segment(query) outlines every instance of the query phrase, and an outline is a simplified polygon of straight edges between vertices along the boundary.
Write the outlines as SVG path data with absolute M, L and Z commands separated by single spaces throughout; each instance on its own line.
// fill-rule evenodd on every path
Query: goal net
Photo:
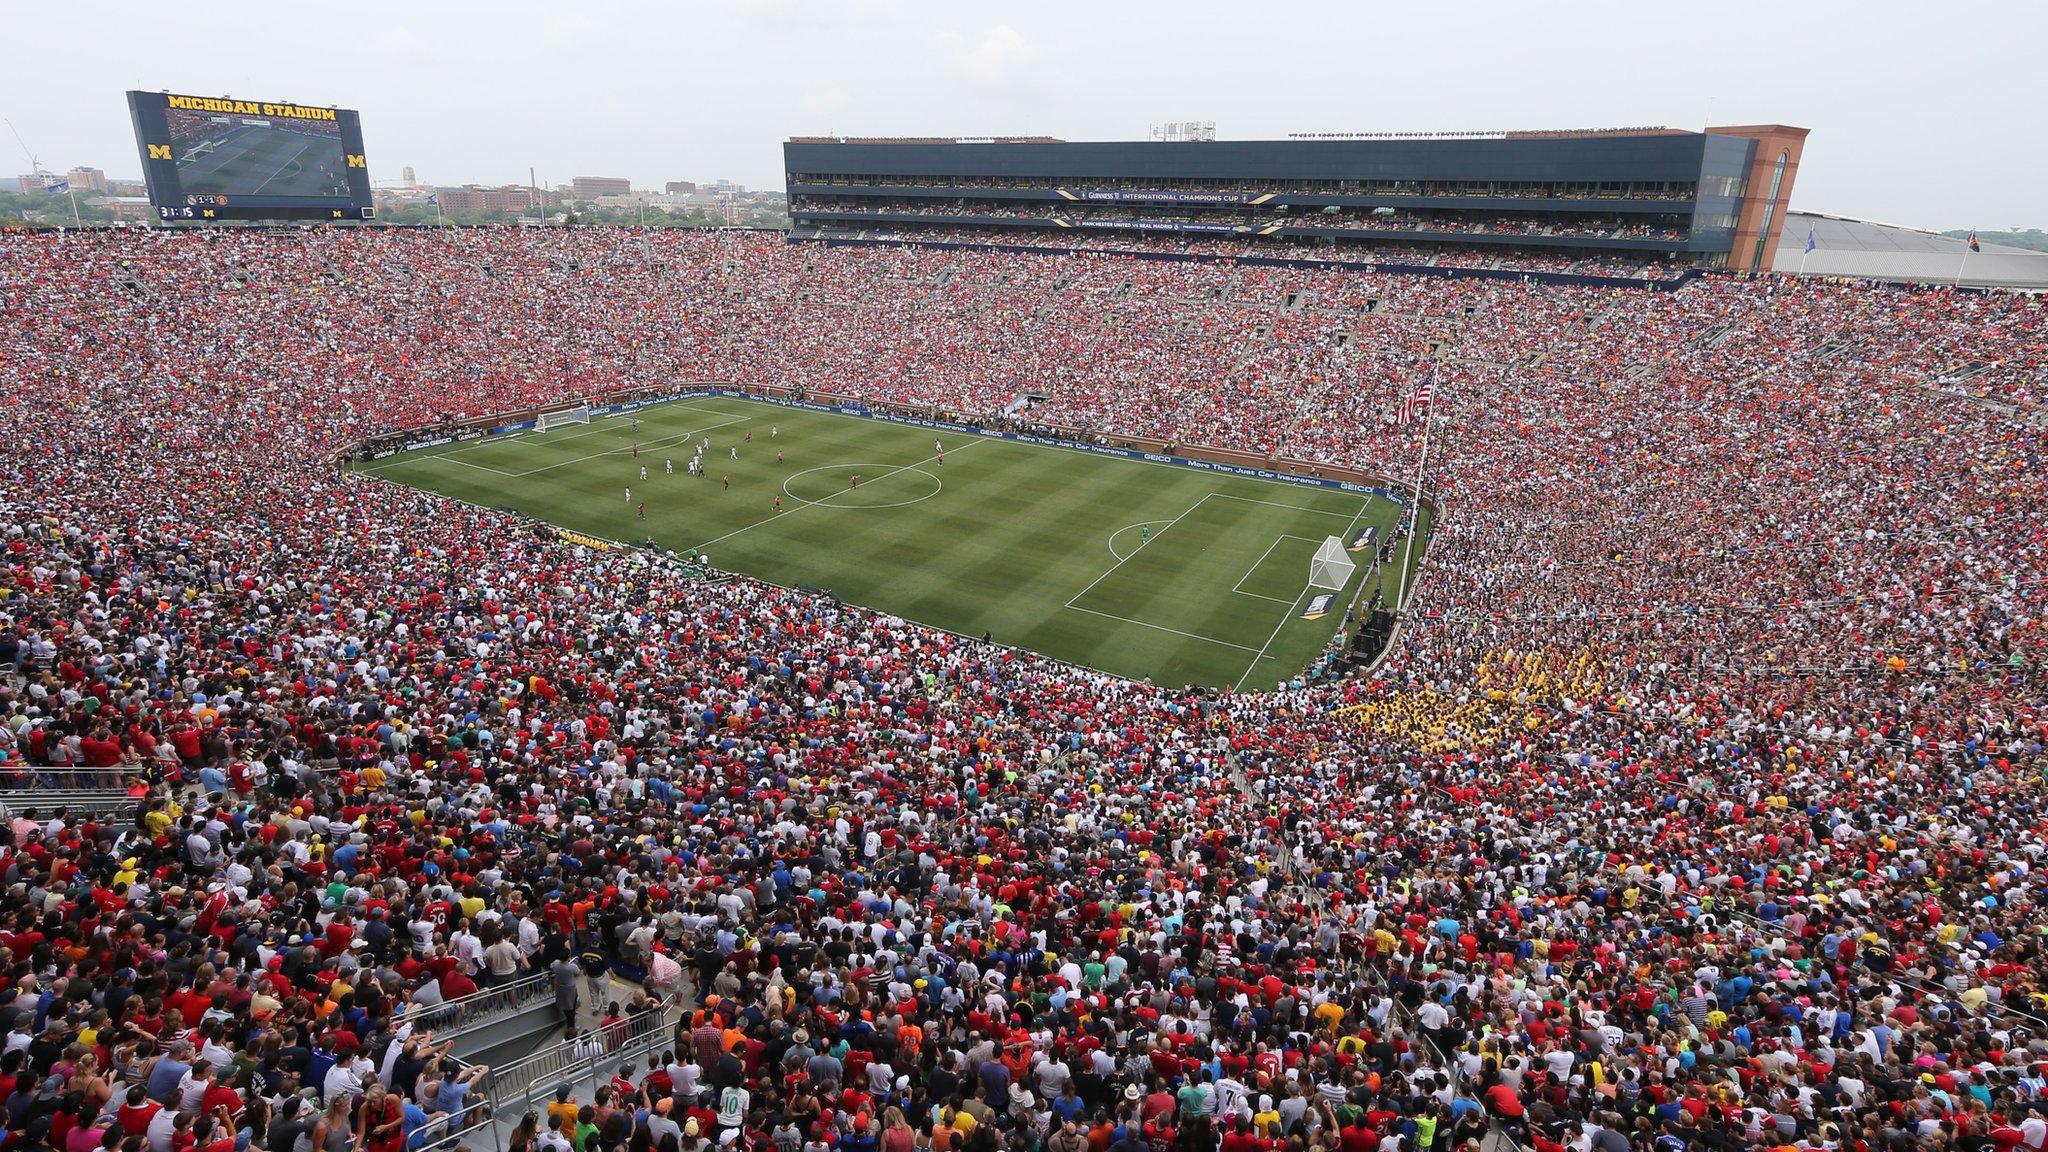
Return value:
M 1312 559 L 1308 584 L 1314 588 L 1335 591 L 1340 591 L 1348 582 L 1356 569 L 1342 540 L 1335 536 L 1328 536 L 1318 548 Z
M 538 414 L 535 425 L 535 432 L 545 432 L 559 426 L 574 424 L 588 424 L 591 419 L 591 407 L 586 403 L 574 407 L 542 412 Z

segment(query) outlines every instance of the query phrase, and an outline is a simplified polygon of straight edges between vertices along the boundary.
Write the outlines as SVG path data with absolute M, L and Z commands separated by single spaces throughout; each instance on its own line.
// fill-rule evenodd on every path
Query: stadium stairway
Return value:
M 676 1008 L 666 1005 L 638 1013 L 611 1027 L 594 1029 L 575 1040 L 553 1037 L 522 1057 L 491 1065 L 477 1087 L 489 1107 L 469 1116 L 454 1130 L 427 1134 L 413 1152 L 503 1152 L 524 1111 L 542 1109 L 560 1087 L 567 1085 L 576 1101 L 588 1103 L 596 1090 L 629 1062 L 639 1070 L 673 1040 Z M 457 1057 L 465 1065 L 490 1062 Z
M 434 1005 L 413 1005 L 402 1016 L 418 1030 L 433 1030 L 438 1040 L 454 1039 L 453 1056 L 468 1063 L 499 1064 L 524 1058 L 556 1034 L 564 1022 L 554 999 L 551 978 L 544 972 L 502 986 L 484 989 L 472 995 Z

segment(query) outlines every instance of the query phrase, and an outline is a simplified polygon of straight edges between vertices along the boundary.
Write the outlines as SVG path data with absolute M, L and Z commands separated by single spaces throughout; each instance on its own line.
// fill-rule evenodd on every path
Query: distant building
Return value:
M 126 179 L 109 179 L 107 189 L 108 194 L 119 197 L 146 197 L 146 183 L 139 179 L 130 180 Z
M 405 186 L 409 188 L 416 187 L 417 185 L 414 168 L 410 165 L 402 167 L 402 181 Z
M 117 221 L 131 221 L 154 222 L 159 216 L 153 204 L 145 197 L 114 196 L 100 201 L 100 205 L 108 209 Z
M 667 195 L 685 195 L 693 193 L 698 189 L 695 181 L 667 181 L 664 190 Z
M 110 191 L 108 177 L 104 171 L 96 168 L 77 167 L 70 170 L 66 178 L 74 190 L 104 194 Z
M 1497 257 L 1616 261 L 1759 272 L 1771 270 L 1808 130 L 1774 123 L 1682 131 L 1659 127 L 1407 135 L 1334 133 L 1275 140 L 1054 142 L 1040 138 L 941 140 L 793 138 L 783 146 L 791 220 L 800 228 L 948 233 L 963 228 L 1069 238 L 1061 242 L 1085 245 L 1091 236 L 1135 235 L 1227 238 L 1243 244 L 1343 250 L 1352 259 L 1430 259 L 1453 252 L 1481 262 Z
M 441 187 L 434 190 L 442 213 L 490 212 L 525 212 L 538 203 L 549 209 L 560 208 L 562 199 L 559 191 L 531 189 L 527 186 L 509 185 L 492 188 L 466 185 L 459 187 Z
M 53 173 L 45 172 L 37 172 L 18 176 L 19 189 L 23 193 L 29 193 L 43 190 L 61 182 L 63 178 Z
M 626 178 L 583 176 L 577 176 L 571 181 L 570 194 L 575 199 L 594 199 L 602 196 L 625 195 L 631 192 L 630 180 Z

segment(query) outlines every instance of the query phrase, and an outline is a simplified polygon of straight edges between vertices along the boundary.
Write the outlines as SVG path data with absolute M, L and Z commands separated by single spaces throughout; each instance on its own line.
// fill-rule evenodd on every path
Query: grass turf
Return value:
M 1311 555 L 1327 535 L 1349 540 L 1370 524 L 1385 538 L 1401 514 L 1394 501 L 1369 496 L 726 398 L 694 398 L 642 409 L 637 433 L 624 415 L 537 433 L 404 452 L 363 466 L 368 473 L 486 506 L 506 508 L 581 533 L 709 555 L 712 565 L 787 586 L 827 589 L 847 601 L 950 630 L 1028 648 L 1058 659 L 1157 683 L 1268 688 L 1302 670 L 1335 632 L 1370 565 L 1370 551 L 1350 554 L 1358 570 L 1321 619 L 1303 620 Z M 692 443 L 710 437 L 703 478 L 685 473 Z M 1390 564 L 1384 593 L 1391 603 L 1397 589 Z M 934 437 L 945 445 L 944 463 L 935 460 Z
M 186 191 L 228 195 L 315 196 L 346 194 L 345 182 L 340 180 L 341 144 L 338 136 L 329 137 L 274 127 L 245 126 L 222 138 L 218 149 L 181 167 L 181 183 Z

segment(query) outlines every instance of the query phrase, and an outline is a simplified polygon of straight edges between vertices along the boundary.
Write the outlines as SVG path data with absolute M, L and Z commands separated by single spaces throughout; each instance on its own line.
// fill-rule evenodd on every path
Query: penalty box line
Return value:
M 1197 509 L 1216 493 L 1206 493 L 1181 513 L 1166 521 L 1158 533 L 1153 533 L 1129 554 L 1120 558 L 1106 570 L 1068 600 L 1063 606 L 1069 608 L 1076 608 L 1076 602 L 1134 557 Z M 1108 615 L 1103 613 L 1094 613 L 1098 615 Z
M 1295 608 L 1314 589 L 1310 585 L 1290 603 L 1287 612 L 1282 615 L 1272 632 L 1234 684 L 1242 686 L 1251 673 L 1265 657 L 1268 649 L 1294 615 Z M 1373 505 L 1376 498 L 1369 496 L 1351 516 L 1341 539 L 1348 539 L 1357 523 Z
M 1129 560 L 1137 555 L 1218 493 L 1208 492 L 1179 514 L 1164 523 L 1159 532 L 1153 533 L 1128 555 L 1120 558 L 1062 606 L 1067 609 L 1117 621 L 1122 623 L 1159 631 L 1206 643 L 1223 646 L 1245 652 L 1256 652 L 1253 648 L 1233 642 L 1080 606 L 1077 602 Z
M 640 445 L 642 449 L 651 450 L 669 447 L 688 442 L 706 433 L 735 424 L 746 422 L 749 417 L 733 417 L 721 422 L 687 430 Z M 592 453 L 514 474 L 525 477 L 607 456 L 630 452 L 633 448 L 630 444 Z
M 1242 584 L 1258 571 L 1281 541 L 1290 539 L 1319 545 L 1317 540 L 1284 533 L 1279 535 L 1275 539 L 1233 587 L 1232 592 L 1272 602 L 1292 604 L 1293 601 L 1242 590 Z
M 464 444 L 452 450 L 419 456 L 410 456 L 411 460 L 440 461 L 483 471 L 509 479 L 517 479 L 631 450 L 630 444 L 519 472 L 512 472 L 461 458 L 462 453 L 484 448 L 501 447 L 510 442 L 513 436 L 491 438 L 472 444 Z M 705 433 L 750 419 L 744 416 L 733 416 L 721 422 L 691 429 L 652 441 L 640 446 L 652 450 L 689 442 Z M 365 474 L 381 477 L 386 469 L 408 460 L 408 454 L 400 453 L 359 470 Z M 559 444 L 596 433 L 594 429 L 555 440 L 529 440 L 529 444 Z M 692 408 L 688 411 L 714 415 L 729 415 L 709 410 Z
M 559 445 L 596 435 L 620 433 L 617 426 L 600 424 L 601 420 L 624 416 L 635 415 L 639 413 L 617 413 L 610 416 L 593 419 L 582 432 L 563 433 L 532 431 L 485 438 L 474 442 L 463 443 L 440 455 L 449 456 L 498 446 L 516 437 L 531 435 L 537 438 L 534 442 L 538 444 Z M 718 417 L 735 417 L 732 413 L 686 405 L 676 405 L 674 410 Z M 694 435 L 710 429 L 706 427 L 687 431 L 675 435 Z

